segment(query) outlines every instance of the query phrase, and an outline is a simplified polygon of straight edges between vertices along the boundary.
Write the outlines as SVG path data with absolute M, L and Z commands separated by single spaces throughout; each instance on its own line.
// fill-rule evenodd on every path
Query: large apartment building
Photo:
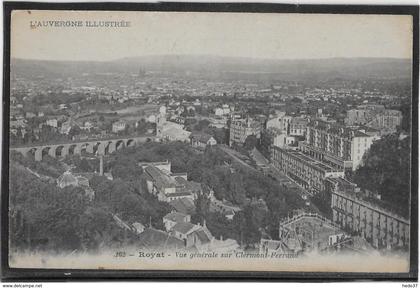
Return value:
M 385 109 L 384 105 L 378 105 L 369 104 L 357 106 L 357 109 L 352 109 L 347 111 L 347 116 L 345 120 L 346 125 L 364 125 L 381 131 L 381 134 L 387 134 L 395 132 L 397 127 L 401 125 L 402 119 L 402 112 L 398 110 Z
M 288 134 L 291 136 L 305 136 L 308 123 L 308 119 L 297 117 L 295 117 L 291 119 L 288 131 Z
M 380 205 L 380 200 L 367 199 L 363 192 L 353 183 L 341 178 L 328 179 L 331 195 L 331 207 L 333 211 L 333 221 L 338 224 L 344 229 L 348 231 L 355 232 L 362 236 L 376 248 L 408 247 L 410 239 L 410 221 L 394 213 Z
M 188 199 L 192 202 L 201 190 L 201 184 L 187 180 L 187 173 L 175 173 L 171 172 L 171 163 L 167 161 L 162 162 L 142 162 L 138 165 L 143 168 L 148 191 L 148 192 L 157 196 L 160 201 L 169 202 L 181 199 Z
M 260 122 L 247 118 L 245 119 L 238 119 L 232 120 L 231 124 L 230 125 L 230 132 L 229 145 L 231 146 L 235 144 L 244 145 L 245 141 L 248 136 L 255 135 L 258 140 L 260 137 L 261 130 L 261 126 L 262 126 Z
M 268 159 L 271 159 L 272 154 L 272 150 L 274 146 L 282 148 L 297 147 L 298 140 L 299 138 L 294 136 L 290 136 L 282 131 L 276 128 L 270 127 L 261 131 L 261 136 L 259 148 L 260 152 Z
M 300 186 L 313 194 L 324 191 L 325 187 L 325 179 L 328 177 L 344 177 L 344 171 L 341 169 L 327 165 L 307 156 L 299 151 L 288 150 L 277 147 L 273 147 L 272 152 L 272 162 L 274 166 L 292 179 Z
M 351 109 L 347 111 L 347 115 L 345 119 L 345 124 L 348 125 L 363 125 L 369 122 L 374 116 L 375 115 L 384 111 L 385 111 L 385 107 L 382 105 L 367 104 L 365 105 L 360 105 L 355 109 Z
M 375 115 L 375 116 L 371 121 L 366 124 L 367 126 L 375 129 L 380 130 L 382 135 L 396 132 L 396 128 L 400 126 L 402 121 L 402 112 L 398 110 L 391 110 L 387 109 L 382 113 Z
M 299 142 L 299 149 L 310 156 L 339 169 L 347 169 L 355 170 L 362 162 L 363 155 L 365 154 L 375 140 L 379 138 L 379 136 L 366 133 L 366 130 L 349 128 L 335 123 L 331 123 L 319 120 L 315 120 L 308 124 L 305 141 Z
M 306 129 L 308 122 L 307 118 L 289 116 L 284 112 L 270 118 L 266 121 L 265 128 L 267 129 L 274 128 L 278 130 L 283 131 L 281 132 L 290 136 L 304 136 L 306 133 Z

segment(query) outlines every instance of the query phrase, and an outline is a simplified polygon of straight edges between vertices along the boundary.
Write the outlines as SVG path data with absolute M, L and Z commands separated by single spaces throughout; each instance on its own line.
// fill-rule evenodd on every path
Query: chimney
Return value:
M 104 175 L 103 162 L 103 155 L 101 155 L 100 158 L 100 163 L 99 172 L 100 176 L 103 176 Z

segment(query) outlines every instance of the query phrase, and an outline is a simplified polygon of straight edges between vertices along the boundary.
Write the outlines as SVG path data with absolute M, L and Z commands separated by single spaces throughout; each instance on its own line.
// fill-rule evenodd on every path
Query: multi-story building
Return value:
M 46 121 L 46 125 L 49 126 L 56 128 L 58 127 L 58 123 L 57 119 L 51 118 L 53 119 L 47 119 Z
M 347 116 L 345 120 L 346 125 L 365 125 L 372 128 L 380 130 L 382 134 L 387 134 L 395 132 L 397 127 L 401 125 L 402 119 L 402 112 L 398 110 L 385 109 L 384 105 L 375 105 L 372 104 L 368 105 L 361 105 L 356 109 L 352 109 L 347 112 Z
M 325 179 L 328 177 L 344 177 L 344 171 L 341 169 L 327 165 L 307 156 L 299 151 L 288 150 L 277 147 L 273 147 L 272 160 L 273 165 L 292 179 L 300 186 L 313 194 L 324 191 L 325 187 Z
M 296 147 L 298 142 L 298 137 L 286 135 L 283 131 L 276 128 L 270 127 L 272 128 L 265 129 L 261 131 L 261 135 L 260 144 L 258 148 L 263 155 L 268 159 L 271 159 L 272 153 L 272 149 L 274 146 L 282 148 Z
M 217 142 L 211 135 L 204 133 L 196 133 L 190 135 L 191 145 L 191 146 L 195 148 L 204 149 L 209 146 L 213 146 L 217 144 Z
M 260 122 L 252 120 L 253 119 L 247 118 L 245 119 L 240 119 L 232 120 L 230 127 L 230 134 L 229 145 L 231 146 L 235 144 L 239 144 L 242 145 L 244 144 L 247 137 L 253 135 L 257 137 L 255 138 L 260 139 L 261 127 L 261 126 Z
M 388 109 L 383 112 L 376 115 L 374 116 L 372 120 L 365 124 L 367 126 L 381 131 L 381 134 L 387 134 L 392 133 L 396 131 L 396 128 L 400 126 L 402 121 L 402 112 L 398 110 L 390 110 Z
M 301 253 L 313 251 L 321 252 L 325 251 L 334 250 L 334 248 L 342 246 L 343 243 L 347 242 L 350 238 L 339 226 L 328 219 L 316 213 L 299 212 L 291 218 L 283 219 L 279 224 L 279 240 L 275 240 L 261 239 L 260 246 L 260 253 L 270 253 L 274 252 L 281 253 Z
M 283 123 L 283 118 L 286 117 L 286 113 L 282 111 L 279 111 L 276 115 L 272 115 L 267 119 L 265 127 L 267 129 L 271 128 L 275 128 L 281 130 L 285 130 L 284 121 Z
M 197 193 L 200 193 L 201 189 L 200 183 L 189 181 L 187 181 L 187 173 L 174 173 L 170 171 L 171 164 L 168 162 L 151 162 L 149 163 L 138 163 L 143 168 L 147 186 L 148 192 L 157 196 L 160 201 L 169 202 L 180 199 L 188 199 L 193 201 L 196 197 Z
M 371 120 L 374 115 L 383 111 L 385 111 L 385 107 L 382 105 L 368 104 L 364 104 L 366 105 L 360 105 L 355 109 L 351 109 L 347 111 L 347 116 L 345 119 L 345 124 L 348 125 L 361 125 L 365 124 Z
M 231 109 L 228 104 L 223 104 L 222 107 L 219 107 L 215 108 L 214 114 L 217 116 L 220 116 L 229 115 L 231 111 Z
M 288 131 L 288 134 L 291 136 L 305 136 L 306 132 L 306 129 L 308 124 L 308 120 L 304 118 L 301 118 L 295 117 L 291 119 Z
M 306 154 L 332 166 L 342 169 L 356 170 L 356 169 L 362 162 L 363 156 L 368 150 L 374 141 L 380 137 L 371 134 L 369 135 L 365 133 L 363 129 L 354 129 L 337 124 L 316 120 L 308 124 L 305 141 L 299 142 L 299 149 Z
M 128 124 L 124 121 L 120 120 L 121 121 L 114 122 L 112 125 L 112 131 L 113 133 L 117 133 L 121 131 L 124 131 L 126 129 L 127 125 Z
M 399 215 L 380 205 L 381 201 L 377 199 L 367 199 L 365 195 L 355 184 L 340 178 L 328 179 L 331 187 L 331 207 L 333 211 L 333 221 L 341 226 L 345 230 L 358 233 L 375 247 L 377 248 L 408 247 L 410 240 L 410 221 Z
M 268 159 L 272 158 L 271 157 L 272 152 L 272 148 L 274 145 L 274 140 L 277 134 L 278 129 L 273 128 L 269 128 L 271 129 L 262 129 L 261 134 L 260 143 L 258 148 L 261 153 Z
M 265 127 L 267 129 L 274 128 L 281 131 L 285 134 L 292 136 L 304 136 L 306 133 L 306 128 L 308 123 L 308 119 L 300 117 L 287 116 L 285 112 L 281 112 L 274 117 L 270 117 L 266 122 Z

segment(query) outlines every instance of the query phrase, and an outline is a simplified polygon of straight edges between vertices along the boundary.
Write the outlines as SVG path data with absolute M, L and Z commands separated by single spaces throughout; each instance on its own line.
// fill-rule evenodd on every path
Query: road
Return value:
M 251 155 L 259 167 L 268 167 L 269 171 L 269 175 L 281 184 L 296 190 L 296 191 L 305 202 L 308 203 L 311 208 L 317 212 L 320 210 L 310 201 L 311 193 L 301 187 L 290 178 L 281 171 L 279 170 L 264 157 L 261 152 L 256 149 L 254 149 L 251 154 Z
M 259 171 L 258 170 L 241 159 L 239 158 L 237 154 L 238 154 L 241 156 L 242 156 L 241 154 L 225 145 L 219 145 L 217 146 L 221 149 L 235 160 L 244 166 L 251 169 L 255 171 Z

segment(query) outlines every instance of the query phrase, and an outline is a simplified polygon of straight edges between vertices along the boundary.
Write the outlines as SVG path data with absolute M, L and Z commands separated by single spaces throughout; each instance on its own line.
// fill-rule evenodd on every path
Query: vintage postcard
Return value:
M 8 264 L 10 268 L 184 271 L 327 272 L 382 273 L 410 273 L 412 205 L 418 200 L 412 198 L 412 180 L 413 138 L 418 134 L 413 128 L 413 76 L 413 15 L 398 13 L 273 13 L 237 12 L 53 10 L 17 9 L 10 13 L 10 69 L 6 71 L 9 87 L 5 90 L 8 146 L 8 210 Z

